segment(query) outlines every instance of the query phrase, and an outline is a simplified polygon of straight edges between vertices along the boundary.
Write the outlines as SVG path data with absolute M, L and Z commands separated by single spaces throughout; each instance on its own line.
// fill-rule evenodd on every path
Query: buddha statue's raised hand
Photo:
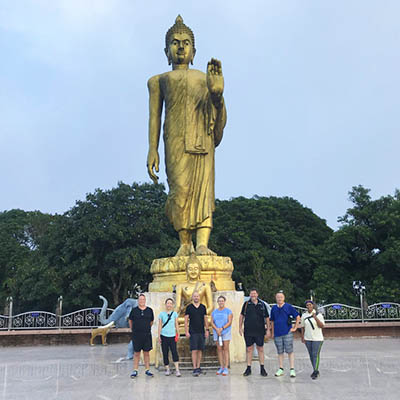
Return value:
M 224 79 L 222 73 L 222 69 L 220 61 L 213 58 L 208 62 L 207 69 L 207 83 L 208 89 L 210 93 L 213 104 L 218 108 L 222 105 L 222 96 L 224 88 Z

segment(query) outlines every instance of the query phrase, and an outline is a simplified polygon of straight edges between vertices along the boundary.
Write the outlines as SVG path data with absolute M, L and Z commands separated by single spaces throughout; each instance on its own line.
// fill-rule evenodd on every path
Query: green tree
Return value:
M 111 307 L 123 301 L 136 282 L 145 289 L 152 278 L 149 272 L 152 259 L 174 255 L 179 245 L 176 233 L 166 218 L 164 209 L 166 198 L 164 186 L 160 185 L 119 183 L 117 187 L 109 190 L 97 189 L 62 215 L 50 215 L 35 211 L 10 210 L 0 213 L 0 308 L 8 296 L 13 296 L 16 312 L 37 309 L 54 311 L 58 295 L 64 296 L 64 312 L 98 304 L 98 295 L 102 294 L 109 298 Z M 400 301 L 400 192 L 372 200 L 368 189 L 358 185 L 348 193 L 353 206 L 340 219 L 341 227 L 334 233 L 324 221 L 294 199 L 256 196 L 250 199 L 240 197 L 224 201 L 216 201 L 217 207 L 214 216 L 214 227 L 210 245 L 219 255 L 231 257 L 235 267 L 233 279 L 244 284 L 246 290 L 257 287 L 263 299 L 272 302 L 276 291 L 283 288 L 290 302 L 300 304 L 312 289 L 319 301 L 358 304 L 358 299 L 352 292 L 352 280 L 361 280 L 366 284 L 368 303 L 380 301 Z
M 344 302 L 358 304 L 358 299 L 352 292 L 352 280 L 361 280 L 367 287 L 367 298 L 369 303 L 381 301 L 400 301 L 399 295 L 400 291 L 400 194 L 397 190 L 394 196 L 384 196 L 376 200 L 372 200 L 369 194 L 370 190 L 360 186 L 355 186 L 349 193 L 349 198 L 353 205 L 339 221 L 343 224 L 326 243 L 320 267 L 314 272 L 313 283 L 317 297 L 328 302 Z
M 273 301 L 275 289 L 287 289 L 290 302 L 302 302 L 309 294 L 313 273 L 320 261 L 322 244 L 332 235 L 332 230 L 327 226 L 325 221 L 316 216 L 311 210 L 303 206 L 297 201 L 291 198 L 263 197 L 256 196 L 250 199 L 242 197 L 235 198 L 228 201 L 218 201 L 214 218 L 214 228 L 211 240 L 211 245 L 218 254 L 232 257 L 235 269 L 233 275 L 235 282 L 243 282 L 247 290 L 252 286 L 263 285 L 263 295 L 266 300 Z
M 98 189 L 87 195 L 85 201 L 80 201 L 59 220 L 52 233 L 52 239 L 46 250 L 49 264 L 56 265 L 63 277 L 63 288 L 64 302 L 67 308 L 88 307 L 99 302 L 98 295 L 102 294 L 111 300 L 110 304 L 116 306 L 125 298 L 136 283 L 140 284 L 144 290 L 151 279 L 149 271 L 152 259 L 173 255 L 178 245 L 176 235 L 166 218 L 164 208 L 166 197 L 163 185 L 138 184 L 128 185 L 120 182 L 117 187 L 110 190 Z
M 20 210 L 11 210 L 0 214 L 0 303 L 4 304 L 6 296 L 13 296 L 15 312 L 30 309 L 48 309 L 55 306 L 58 291 L 60 287 L 60 279 L 55 275 L 55 271 L 47 265 L 40 252 L 41 243 L 45 240 L 50 225 L 55 217 L 37 211 L 33 212 L 27 212 Z

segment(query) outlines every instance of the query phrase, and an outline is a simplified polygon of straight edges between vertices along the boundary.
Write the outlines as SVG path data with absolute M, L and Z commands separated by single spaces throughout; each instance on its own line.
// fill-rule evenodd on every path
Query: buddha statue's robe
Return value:
M 215 208 L 214 183 L 215 179 L 214 152 L 222 138 L 223 130 L 226 123 L 226 111 L 223 99 L 221 107 L 217 109 L 212 102 L 207 85 L 206 74 L 197 70 L 182 70 L 178 69 L 158 75 L 159 92 L 165 105 L 165 119 L 163 128 L 166 170 L 168 180 L 169 190 L 166 206 L 167 215 L 176 230 L 192 230 L 202 227 L 212 227 L 212 214 Z

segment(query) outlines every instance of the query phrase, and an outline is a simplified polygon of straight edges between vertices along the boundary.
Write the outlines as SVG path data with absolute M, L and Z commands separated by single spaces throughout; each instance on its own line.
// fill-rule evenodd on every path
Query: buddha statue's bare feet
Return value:
M 175 256 L 177 257 L 184 256 L 189 256 L 194 253 L 194 248 L 193 243 L 189 243 L 191 244 L 182 244 L 178 250 Z
M 196 255 L 201 256 L 208 255 L 212 256 L 217 254 L 204 245 L 200 245 L 196 247 Z

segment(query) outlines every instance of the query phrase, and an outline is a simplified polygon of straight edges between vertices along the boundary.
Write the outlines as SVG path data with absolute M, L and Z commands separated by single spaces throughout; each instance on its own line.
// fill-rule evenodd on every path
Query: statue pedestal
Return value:
M 186 271 L 186 267 L 189 257 L 187 256 L 172 257 L 157 259 L 153 260 L 150 271 L 153 275 L 154 279 L 149 286 L 149 292 L 172 292 L 174 286 L 187 281 Z M 209 282 L 213 281 L 218 291 L 235 291 L 235 284 L 232 279 L 233 263 L 229 257 L 211 256 L 196 256 L 201 264 L 201 281 Z
M 239 333 L 238 324 L 239 326 L 239 318 L 242 306 L 244 302 L 244 293 L 240 291 L 230 290 L 221 290 L 213 293 L 213 300 L 214 308 L 218 307 L 217 304 L 217 300 L 218 296 L 223 295 L 226 299 L 226 307 L 230 309 L 233 313 L 232 334 L 232 339 L 230 343 L 230 359 L 231 363 L 236 362 L 242 362 L 246 360 L 246 349 L 244 339 Z M 152 328 L 153 348 L 150 354 L 150 361 L 158 367 L 158 363 L 162 363 L 162 357 L 160 345 L 158 343 L 158 317 L 161 311 L 165 311 L 165 301 L 168 297 L 175 299 L 175 294 L 170 291 L 160 292 L 162 291 L 150 291 L 149 293 L 145 293 L 147 301 L 147 305 L 153 309 L 155 320 Z M 184 339 L 179 347 L 183 350 L 183 354 L 179 356 L 186 356 L 189 352 L 189 341 Z M 184 349 L 180 347 L 184 345 Z

